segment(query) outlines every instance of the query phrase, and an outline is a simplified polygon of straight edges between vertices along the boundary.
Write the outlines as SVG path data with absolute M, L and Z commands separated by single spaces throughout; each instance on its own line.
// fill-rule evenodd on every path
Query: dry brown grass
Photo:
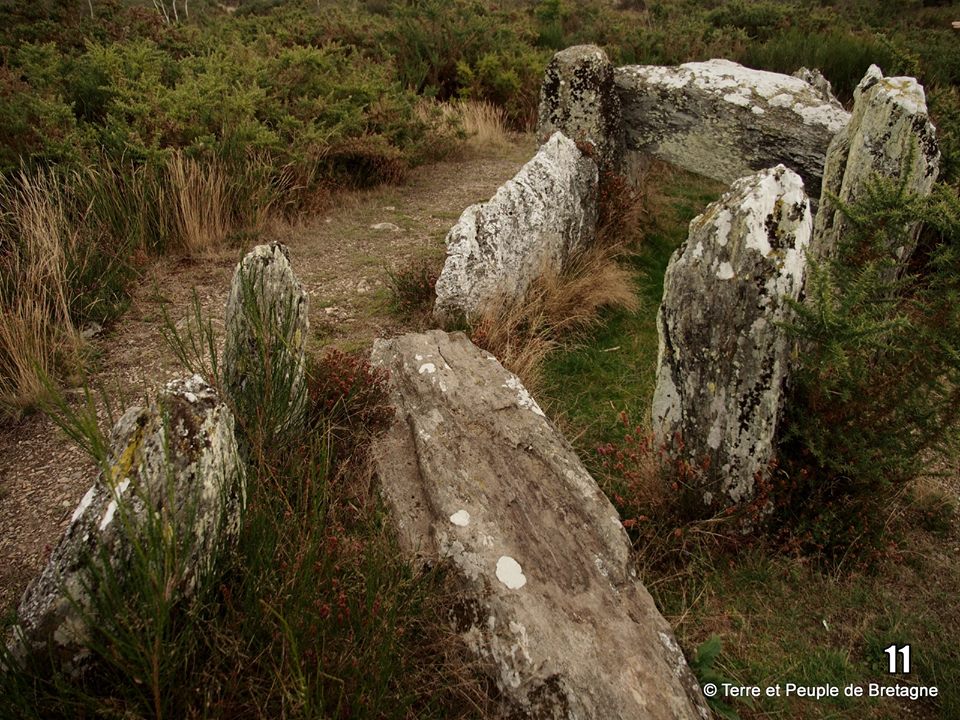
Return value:
M 418 119 L 434 128 L 434 133 L 443 136 L 442 129 L 447 128 L 452 136 L 459 129 L 463 132 L 459 138 L 452 140 L 454 147 L 452 154 L 462 156 L 481 156 L 493 154 L 506 150 L 512 145 L 504 109 L 486 102 L 471 100 L 458 100 L 445 103 L 438 103 L 424 100 L 417 107 Z
M 503 365 L 519 376 L 527 389 L 535 393 L 540 383 L 540 371 L 544 358 L 563 342 L 573 342 L 588 329 L 599 324 L 601 309 L 617 307 L 633 310 L 638 307 L 632 275 L 617 262 L 623 251 L 619 246 L 597 244 L 574 258 L 562 272 L 545 272 L 533 283 L 519 302 L 493 302 L 474 325 L 473 341 L 496 355 Z
M 507 129 L 506 116 L 504 109 L 485 102 L 467 100 L 457 102 L 454 106 L 467 136 L 466 143 L 467 147 L 478 152 L 486 152 L 502 150 L 510 146 L 510 137 Z
M 218 164 L 202 164 L 177 152 L 168 160 L 167 169 L 172 197 L 171 198 L 181 249 L 190 254 L 203 254 L 223 244 L 232 228 L 230 205 L 225 174 Z
M 22 172 L 4 184 L 6 220 L 0 227 L 0 275 L 2 279 L 3 307 L 0 317 L 0 408 L 8 414 L 17 414 L 43 397 L 46 386 L 45 379 L 60 373 L 65 368 L 78 368 L 82 342 L 71 318 L 69 282 L 69 255 L 75 252 L 78 239 L 67 220 L 61 183 L 52 173 L 44 172 L 29 176 Z

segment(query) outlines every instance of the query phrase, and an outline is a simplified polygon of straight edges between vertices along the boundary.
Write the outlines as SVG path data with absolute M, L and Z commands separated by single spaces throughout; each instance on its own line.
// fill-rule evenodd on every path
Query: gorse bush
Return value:
M 940 454 L 957 450 L 960 403 L 960 202 L 951 188 L 939 184 L 931 197 L 910 196 L 901 185 L 876 182 L 857 205 L 842 209 L 854 228 L 843 239 L 835 257 L 811 268 L 806 287 L 807 302 L 796 304 L 797 321 L 791 327 L 802 346 L 801 362 L 787 407 L 787 467 L 796 486 L 788 507 L 797 509 L 812 542 L 830 548 L 844 548 L 856 539 L 876 541 L 882 528 L 887 501 Z M 910 244 L 908 223 L 919 220 L 926 226 L 918 250 L 902 273 L 892 248 Z
M 812 33 L 804 29 L 793 29 L 772 37 L 762 44 L 749 44 L 740 57 L 741 62 L 749 66 L 789 74 L 802 66 L 819 69 L 831 83 L 835 94 L 843 101 L 849 102 L 853 96 L 853 91 L 871 64 L 876 64 L 887 74 L 895 74 L 904 70 L 900 59 L 890 45 L 875 37 L 839 30 L 834 30 Z

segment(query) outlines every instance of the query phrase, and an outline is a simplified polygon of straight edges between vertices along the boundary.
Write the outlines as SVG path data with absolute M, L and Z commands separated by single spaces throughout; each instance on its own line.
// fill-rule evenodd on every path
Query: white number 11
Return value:
M 910 674 L 910 645 L 906 645 L 899 647 L 894 644 L 883 650 L 888 656 L 888 672 L 891 674 L 899 673 Z M 897 670 L 897 655 L 899 654 L 901 658 L 901 669 Z

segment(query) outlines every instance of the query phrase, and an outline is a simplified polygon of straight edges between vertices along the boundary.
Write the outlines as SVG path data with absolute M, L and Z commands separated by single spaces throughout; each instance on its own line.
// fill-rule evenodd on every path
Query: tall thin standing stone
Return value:
M 765 473 L 773 457 L 791 351 L 789 339 L 781 323 L 790 317 L 788 298 L 797 300 L 804 281 L 805 253 L 812 227 L 810 207 L 800 177 L 783 165 L 737 180 L 728 192 L 691 222 L 688 240 L 675 252 L 666 271 L 663 299 L 658 317 L 659 343 L 657 382 L 652 409 L 653 426 L 659 441 L 671 448 L 672 455 L 698 468 L 697 489 L 705 505 L 718 509 L 753 499 L 757 473 Z

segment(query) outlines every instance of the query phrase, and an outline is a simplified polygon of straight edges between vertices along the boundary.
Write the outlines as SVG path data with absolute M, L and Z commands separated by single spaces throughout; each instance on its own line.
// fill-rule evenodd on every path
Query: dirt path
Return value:
M 387 311 L 387 269 L 396 269 L 418 256 L 442 256 L 444 236 L 466 206 L 485 200 L 534 153 L 533 139 L 526 136 L 496 156 L 450 161 L 418 169 L 406 184 L 345 195 L 327 212 L 297 225 L 276 224 L 263 233 L 258 242 L 278 239 L 290 246 L 292 265 L 310 295 L 312 341 L 316 349 L 332 343 L 346 350 L 366 347 L 376 337 L 394 334 L 404 329 Z M 27 583 L 40 569 L 65 528 L 77 503 L 94 479 L 94 466 L 47 418 L 34 414 L 12 427 L 0 428 L 0 614 L 12 613 Z M 137 402 L 165 382 L 183 373 L 161 336 L 163 305 L 178 324 L 189 316 L 193 291 L 217 330 L 222 329 L 223 310 L 233 269 L 246 248 L 200 259 L 166 259 L 149 270 L 134 291 L 130 309 L 117 326 L 93 342 L 99 358 L 92 385 L 102 384 L 125 407 Z M 378 223 L 390 223 L 398 229 L 371 229 Z

